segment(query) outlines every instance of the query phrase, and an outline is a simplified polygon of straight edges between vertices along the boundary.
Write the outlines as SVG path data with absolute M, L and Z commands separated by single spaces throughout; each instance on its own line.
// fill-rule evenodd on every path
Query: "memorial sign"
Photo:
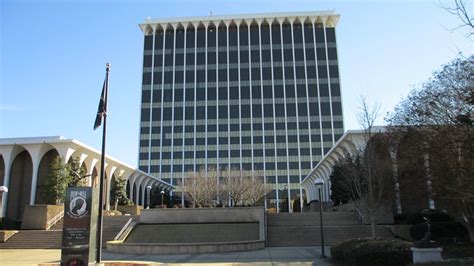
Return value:
M 64 217 L 62 241 L 61 261 L 61 265 L 87 265 L 91 262 L 95 262 L 95 258 L 96 254 L 95 250 L 96 246 L 97 214 L 98 208 L 96 190 L 91 187 L 73 187 L 67 189 L 64 210 Z

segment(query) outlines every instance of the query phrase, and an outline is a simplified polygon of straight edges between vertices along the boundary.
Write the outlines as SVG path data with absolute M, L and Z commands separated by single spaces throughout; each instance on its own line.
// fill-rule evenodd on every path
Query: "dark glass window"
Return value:
M 218 72 L 218 80 L 221 81 L 227 81 L 227 69 L 219 69 Z
M 208 110 L 206 111 L 208 111 L 207 115 L 208 117 L 206 118 L 211 119 L 216 119 L 217 117 L 216 110 L 216 106 L 208 106 L 207 108 Z
M 250 118 L 250 105 L 242 105 L 241 108 L 241 117 L 244 118 Z
M 235 25 L 230 25 L 229 28 L 229 46 L 237 46 L 237 26 Z
M 228 93 L 227 87 L 220 87 L 218 88 L 219 100 L 226 100 L 228 98 L 227 95 L 227 91 Z
M 197 30 L 197 47 L 205 47 L 205 27 L 203 26 L 199 26 Z
M 238 70 L 236 69 L 230 69 L 229 72 L 229 80 L 232 81 L 238 81 Z
M 333 102 L 332 106 L 333 108 L 333 115 L 342 115 L 342 110 L 341 103 L 339 102 Z
M 275 104 L 275 116 L 278 117 L 284 117 L 285 115 L 285 113 L 284 104 Z
M 172 108 L 163 108 L 163 120 L 168 121 L 172 119 Z
M 261 39 L 262 44 L 270 44 L 270 29 L 268 24 L 266 23 L 265 23 L 261 25 Z
M 155 71 L 153 77 L 153 83 L 156 84 L 161 84 L 162 82 L 162 72 L 160 71 Z
M 220 25 L 218 29 L 218 46 L 220 46 L 225 47 L 227 44 L 227 30 L 225 25 Z
M 200 106 L 196 107 L 196 119 L 205 119 L 205 107 L 203 106 Z
M 250 99 L 250 87 L 246 86 L 242 86 L 241 89 L 241 99 Z
M 185 100 L 188 101 L 194 101 L 194 88 L 189 89 L 188 87 L 185 92 L 186 96 L 185 94 Z
M 175 121 L 182 120 L 183 120 L 183 109 L 182 107 L 178 107 L 174 109 L 174 119 Z
M 252 89 L 252 98 L 255 99 L 260 99 L 261 97 L 261 87 L 259 86 L 253 86 Z
M 206 100 L 206 93 L 205 95 L 206 91 L 205 88 L 196 88 L 196 100 L 198 101 L 202 101 Z
M 273 70 L 274 79 L 276 80 L 280 80 L 283 79 L 283 74 L 282 67 L 274 67 Z
M 143 85 L 150 85 L 151 83 L 151 73 L 143 73 L 143 78 L 142 76 L 143 81 Z
M 208 47 L 215 47 L 216 45 L 216 27 L 212 24 L 208 26 L 208 34 L 207 32 L 208 38 Z
M 275 23 L 271 26 L 272 43 L 273 45 L 278 44 L 282 43 L 281 42 L 280 28 L 279 24 Z
M 230 118 L 239 118 L 239 106 L 237 105 L 231 105 L 230 108 Z
M 204 52 L 201 52 L 197 53 L 197 65 L 205 65 L 206 61 L 205 63 L 205 54 Z
M 327 29 L 326 27 L 326 35 L 327 43 L 337 42 L 336 41 L 335 30 L 336 29 L 332 27 L 328 27 Z
M 143 66 L 146 67 L 151 67 L 152 65 L 152 56 L 150 55 L 145 55 L 143 61 Z
M 207 90 L 207 98 L 209 101 L 214 100 L 218 99 L 217 98 L 217 94 L 216 89 L 215 87 L 208 87 Z
M 336 96 L 340 96 L 340 88 L 339 84 L 335 83 L 332 83 L 331 86 L 331 94 L 333 97 Z
M 282 85 L 275 85 L 274 88 L 274 97 L 277 98 L 284 98 L 284 89 Z
M 273 117 L 273 108 L 272 104 L 264 104 L 264 116 L 267 117 Z
M 263 98 L 270 99 L 273 97 L 272 94 L 272 87 L 270 86 L 263 86 Z
M 289 98 L 294 98 L 295 96 L 295 89 L 294 85 L 286 85 L 286 97 Z
M 337 60 L 337 52 L 336 48 L 328 48 L 328 59 L 331 60 Z
M 144 38 L 144 50 L 152 50 L 153 42 L 153 35 L 146 35 Z
M 325 102 L 321 103 L 321 111 L 322 115 L 330 115 L 330 107 L 329 103 L 323 103 Z
M 183 101 L 183 89 L 176 89 L 175 88 L 174 93 L 175 102 L 179 101 Z M 166 89 L 165 92 L 167 91 Z
M 293 25 L 293 33 L 294 43 L 296 44 L 303 43 L 302 34 L 302 27 L 301 23 L 297 22 L 296 21 Z
M 307 116 L 307 107 L 306 103 L 298 103 L 298 115 L 301 116 Z
M 252 111 L 254 119 L 255 118 L 260 118 L 262 116 L 261 105 L 257 105 L 255 103 L 252 107 Z
M 230 99 L 239 99 L 239 88 L 237 87 L 232 87 L 228 88 L 230 89 Z

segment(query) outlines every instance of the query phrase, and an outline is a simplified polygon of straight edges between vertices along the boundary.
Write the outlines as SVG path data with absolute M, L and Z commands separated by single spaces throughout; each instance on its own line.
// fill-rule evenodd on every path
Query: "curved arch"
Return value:
M 55 204 L 55 202 L 48 202 L 47 195 L 44 193 L 47 193 L 46 188 L 47 177 L 51 172 L 51 165 L 55 159 L 59 157 L 59 154 L 57 150 L 53 148 L 44 154 L 40 161 L 38 169 L 38 175 L 36 187 L 35 204 Z
M 13 160 L 10 173 L 8 200 L 6 211 L 6 218 L 13 220 L 21 220 L 23 212 L 24 206 L 30 204 L 32 173 L 33 175 L 33 161 L 31 156 L 29 152 L 25 149 L 17 155 Z

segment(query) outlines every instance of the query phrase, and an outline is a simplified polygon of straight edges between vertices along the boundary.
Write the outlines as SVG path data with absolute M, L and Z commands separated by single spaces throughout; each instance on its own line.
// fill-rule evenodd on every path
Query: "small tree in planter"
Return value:
M 67 188 L 72 179 L 67 166 L 59 155 L 53 161 L 50 166 L 50 170 L 48 175 L 46 179 L 43 195 L 46 204 L 60 205 L 64 200 L 66 188 Z
M 208 170 L 207 175 L 205 170 L 203 168 L 198 172 L 189 172 L 187 177 L 182 185 L 182 191 L 187 194 L 190 199 L 192 203 L 193 207 L 213 207 L 213 201 L 217 196 L 217 179 L 216 181 L 217 174 L 215 169 Z
M 126 180 L 122 177 L 117 177 L 111 181 L 111 200 L 114 204 L 114 209 L 117 210 L 118 205 L 131 205 L 132 201 L 127 197 L 126 186 Z

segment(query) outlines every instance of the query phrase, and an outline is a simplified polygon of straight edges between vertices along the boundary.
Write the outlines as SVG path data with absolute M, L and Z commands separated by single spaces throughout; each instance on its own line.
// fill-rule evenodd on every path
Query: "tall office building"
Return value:
M 340 16 L 331 11 L 317 12 L 278 13 L 199 17 L 147 20 L 140 26 L 144 34 L 144 46 L 140 136 L 139 169 L 179 186 L 189 172 L 212 167 L 221 170 L 229 168 L 252 170 L 265 177 L 265 182 L 273 187 L 273 191 L 266 200 L 266 207 L 284 211 L 293 209 L 288 199 L 303 198 L 304 192 L 299 183 L 343 134 L 343 120 L 337 56 L 335 27 Z

